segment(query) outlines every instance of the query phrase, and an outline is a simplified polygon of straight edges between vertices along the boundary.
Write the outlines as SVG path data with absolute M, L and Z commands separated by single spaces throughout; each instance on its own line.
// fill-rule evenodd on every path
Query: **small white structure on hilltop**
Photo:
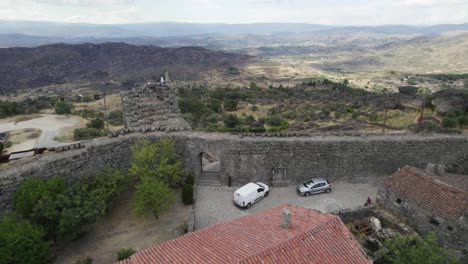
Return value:
M 160 79 L 160 83 L 163 84 L 165 83 L 165 81 L 164 77 L 161 77 Z

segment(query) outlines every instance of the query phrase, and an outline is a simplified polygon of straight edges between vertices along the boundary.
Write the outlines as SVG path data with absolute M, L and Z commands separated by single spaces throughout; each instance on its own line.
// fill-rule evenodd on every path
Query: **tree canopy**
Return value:
M 389 254 L 383 256 L 384 263 L 395 264 L 418 264 L 422 263 L 429 264 L 457 264 L 462 262 L 452 256 L 442 247 L 438 244 L 435 235 L 432 233 L 425 237 L 422 238 L 417 235 L 410 235 L 406 236 L 398 235 L 392 239 L 388 239 L 384 242 L 384 246 L 389 250 Z
M 44 235 L 45 233 L 42 227 L 34 225 L 24 220 L 20 220 L 10 216 L 4 216 L 0 223 L 0 257 L 1 263 L 8 264 L 27 264 L 31 263 L 44 264 L 51 262 L 51 258 L 50 243 L 43 240 Z

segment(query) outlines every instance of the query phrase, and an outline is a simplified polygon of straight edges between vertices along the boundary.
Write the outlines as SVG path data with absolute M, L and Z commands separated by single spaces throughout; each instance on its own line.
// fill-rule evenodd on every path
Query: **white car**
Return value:
M 242 208 L 250 208 L 252 204 L 269 195 L 269 188 L 266 184 L 259 182 L 250 182 L 240 188 L 234 192 L 233 199 L 234 204 Z

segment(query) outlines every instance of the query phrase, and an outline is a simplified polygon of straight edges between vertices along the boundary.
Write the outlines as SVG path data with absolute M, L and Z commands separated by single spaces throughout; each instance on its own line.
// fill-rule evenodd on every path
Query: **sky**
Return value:
M 367 25 L 400 24 L 423 25 L 450 23 L 468 23 L 468 0 L 299 0 L 170 0 L 166 1 L 156 0 L 0 0 L 0 19 L 19 20 L 33 20 L 67 22 L 79 22 L 107 24 L 171 21 L 176 22 L 209 23 L 249 23 L 274 22 L 307 23 L 333 25 Z

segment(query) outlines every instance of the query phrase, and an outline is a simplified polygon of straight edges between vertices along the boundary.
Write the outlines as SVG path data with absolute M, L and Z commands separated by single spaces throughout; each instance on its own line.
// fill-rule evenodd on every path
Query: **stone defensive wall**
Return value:
M 198 179 L 202 176 L 202 156 L 204 152 L 220 161 L 219 181 L 226 186 L 230 180 L 234 186 L 251 181 L 261 181 L 274 185 L 292 184 L 307 178 L 318 176 L 325 177 L 333 181 L 380 181 L 382 177 L 394 173 L 398 168 L 408 165 L 425 168 L 428 163 L 437 164 L 450 164 L 468 153 L 468 135 L 390 135 L 356 136 L 264 137 L 244 137 L 240 135 L 183 131 L 170 133 L 163 132 L 133 133 L 111 138 L 103 138 L 85 142 L 78 147 L 67 149 L 60 148 L 45 154 L 21 160 L 0 166 L 0 214 L 11 210 L 11 197 L 22 181 L 30 176 L 46 179 L 56 176 L 63 176 L 69 184 L 81 177 L 93 175 L 96 171 L 109 167 L 124 169 L 129 167 L 131 155 L 129 146 L 142 136 L 154 140 L 163 137 L 172 137 L 175 141 L 176 149 L 188 171 Z

